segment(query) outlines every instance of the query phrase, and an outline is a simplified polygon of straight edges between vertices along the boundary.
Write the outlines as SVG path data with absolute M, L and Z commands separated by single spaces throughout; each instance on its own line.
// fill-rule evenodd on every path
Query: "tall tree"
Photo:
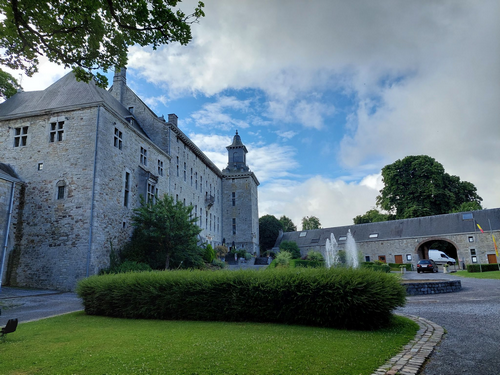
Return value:
M 97 69 L 107 70 L 114 67 L 126 67 L 128 47 L 134 45 L 158 47 L 172 42 L 187 44 L 192 38 L 190 25 L 204 15 L 203 9 L 204 4 L 200 1 L 190 15 L 176 8 L 180 0 L 160 0 L 156 1 L 144 0 L 129 1 L 111 0 L 50 0 L 46 1 L 26 0 L 0 0 L 0 16 L 2 20 L 0 24 L 0 64 L 16 69 L 22 70 L 29 76 L 36 72 L 40 56 L 45 56 L 52 62 L 74 68 L 77 78 L 88 82 Z M 97 83 L 102 86 L 107 85 L 106 77 L 96 72 L 95 77 Z
M 321 228 L 321 224 L 319 220 L 316 216 L 307 216 L 302 218 L 302 230 L 306 230 L 319 229 Z
M 133 224 L 136 230 L 136 236 L 140 238 L 145 242 L 151 245 L 151 251 L 159 251 L 165 260 L 165 269 L 169 269 L 171 265 L 171 260 L 176 260 L 176 265 L 187 260 L 194 265 L 202 263 L 204 249 L 200 248 L 197 244 L 198 240 L 197 237 L 201 230 L 195 223 L 197 219 L 191 216 L 193 206 L 185 206 L 179 201 L 175 203 L 174 198 L 168 195 L 164 195 L 162 199 L 157 199 L 155 203 L 142 201 L 141 207 L 134 209 L 133 220 Z
M 355 224 L 359 224 L 376 222 L 380 222 L 390 220 L 391 216 L 392 215 L 382 213 L 376 209 L 374 209 L 367 211 L 364 215 L 360 215 L 356 216 L 353 220 Z
M 279 220 L 282 225 L 284 233 L 285 232 L 292 232 L 297 230 L 296 227 L 291 219 L 284 215 L 280 217 Z
M 449 213 L 461 207 L 465 203 L 474 203 L 475 207 L 481 207 L 482 198 L 477 193 L 476 188 L 471 182 L 461 181 L 459 177 L 450 175 L 444 171 L 444 167 L 433 158 L 425 155 L 409 156 L 384 167 L 382 171 L 384 186 L 377 198 L 377 206 L 395 215 L 395 219 L 400 219 Z
M 275 244 L 279 234 L 279 231 L 283 229 L 281 222 L 273 215 L 263 215 L 259 220 L 259 241 L 261 252 L 271 249 Z

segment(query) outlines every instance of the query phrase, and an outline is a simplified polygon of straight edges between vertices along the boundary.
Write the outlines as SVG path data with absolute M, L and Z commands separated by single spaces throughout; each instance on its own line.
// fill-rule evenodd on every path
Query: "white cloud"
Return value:
M 293 131 L 289 130 L 291 131 L 284 131 L 286 132 L 279 131 L 275 132 L 280 138 L 287 139 L 292 139 L 296 134 L 297 136 L 298 132 Z
M 228 110 L 245 113 L 249 110 L 250 102 L 249 100 L 239 100 L 234 97 L 223 96 L 218 98 L 216 102 L 212 103 L 208 103 L 203 106 L 203 109 L 197 111 L 192 114 L 191 117 L 196 126 L 203 127 L 209 126 L 212 128 L 217 128 L 222 130 L 226 130 L 242 128 L 249 128 L 249 123 L 245 120 L 235 119 L 232 114 L 227 113 Z
M 323 227 L 331 227 L 353 224 L 352 219 L 356 216 L 362 214 L 375 205 L 375 201 L 378 191 L 364 183 L 347 183 L 341 180 L 331 180 L 316 176 L 303 182 L 281 179 L 270 182 L 259 190 L 259 215 L 272 214 L 276 216 L 287 215 L 300 228 L 302 217 L 314 215 L 318 217 Z

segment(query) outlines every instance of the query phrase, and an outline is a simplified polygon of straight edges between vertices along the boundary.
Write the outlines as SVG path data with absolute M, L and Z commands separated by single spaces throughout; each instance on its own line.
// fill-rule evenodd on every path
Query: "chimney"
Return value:
M 175 114 L 168 114 L 168 122 L 174 124 L 177 128 L 178 124 L 178 116 Z
M 114 98 L 118 100 L 119 102 L 123 103 L 123 96 L 125 92 L 126 84 L 126 67 L 119 69 L 115 68 L 115 72 L 113 80 L 112 94 Z

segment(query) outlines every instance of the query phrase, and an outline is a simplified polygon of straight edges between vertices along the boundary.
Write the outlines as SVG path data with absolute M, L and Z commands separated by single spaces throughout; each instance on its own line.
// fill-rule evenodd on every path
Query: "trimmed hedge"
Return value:
M 467 267 L 467 271 L 472 273 L 475 272 L 481 272 L 495 271 L 499 270 L 498 264 L 481 264 L 481 268 L 479 264 L 468 264 Z
M 399 270 L 401 267 L 399 266 L 405 266 L 405 267 L 407 271 L 411 271 L 412 269 L 412 264 L 410 263 L 404 264 L 392 263 L 388 263 L 391 269 L 392 268 Z
M 93 276 L 83 280 L 77 285 L 77 293 L 82 298 L 86 313 L 92 315 L 102 315 L 123 318 L 218 321 L 245 321 L 293 324 L 355 329 L 376 329 L 389 323 L 392 309 L 405 304 L 405 289 L 394 276 L 367 270 L 339 269 L 297 269 L 276 269 L 271 272 L 239 271 L 229 272 L 171 271 Z
M 391 269 L 391 268 L 389 265 L 385 264 L 380 265 L 372 262 L 362 262 L 361 264 L 361 268 L 370 269 L 374 271 L 376 271 L 384 273 L 390 273 Z
M 292 259 L 290 262 L 290 267 L 295 267 L 295 268 L 299 267 L 310 268 L 324 268 L 326 264 L 322 261 L 315 261 L 296 259 Z

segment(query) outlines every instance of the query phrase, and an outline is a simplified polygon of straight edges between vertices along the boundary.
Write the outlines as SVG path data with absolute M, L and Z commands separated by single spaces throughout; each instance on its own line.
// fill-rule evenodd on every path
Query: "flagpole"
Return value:
M 491 225 L 491 222 L 489 218 L 488 220 L 490 229 L 490 233 L 491 233 L 494 246 L 497 262 L 499 272 L 500 270 L 500 262 L 497 249 L 496 242 L 493 233 Z

